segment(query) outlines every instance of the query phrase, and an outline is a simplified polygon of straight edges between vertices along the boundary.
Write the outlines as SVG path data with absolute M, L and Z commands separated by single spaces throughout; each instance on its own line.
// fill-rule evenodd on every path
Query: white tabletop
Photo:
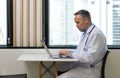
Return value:
M 57 62 L 77 62 L 79 60 L 77 59 L 67 59 L 69 58 L 63 59 L 64 58 L 60 59 L 53 59 L 48 56 L 49 55 L 36 54 L 24 54 L 20 56 L 19 56 L 17 60 L 18 61 L 34 61 L 38 62 L 36 61 L 42 62 L 40 61 L 47 62 L 54 62 L 52 61 Z

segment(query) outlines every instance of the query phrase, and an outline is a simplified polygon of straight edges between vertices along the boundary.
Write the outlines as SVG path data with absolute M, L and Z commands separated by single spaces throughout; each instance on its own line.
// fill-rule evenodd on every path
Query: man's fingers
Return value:
M 59 54 L 60 55 L 65 55 L 65 52 L 64 51 L 60 51 Z
M 60 52 L 59 55 L 64 55 L 64 53 L 62 52 Z

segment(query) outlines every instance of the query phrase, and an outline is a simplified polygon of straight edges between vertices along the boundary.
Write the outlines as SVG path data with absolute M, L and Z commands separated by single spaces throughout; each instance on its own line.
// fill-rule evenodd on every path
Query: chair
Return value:
M 14 75 L 4 75 L 0 76 L 0 78 L 27 78 L 27 74 L 18 74 Z
M 101 78 L 105 78 L 105 68 L 106 62 L 108 55 L 110 52 L 111 51 L 107 51 L 104 57 L 103 56 L 103 61 L 101 69 Z
M 113 52 L 110 52 L 108 57 L 107 58 L 105 68 L 105 78 L 120 78 L 120 51 L 118 50 L 110 50 Z

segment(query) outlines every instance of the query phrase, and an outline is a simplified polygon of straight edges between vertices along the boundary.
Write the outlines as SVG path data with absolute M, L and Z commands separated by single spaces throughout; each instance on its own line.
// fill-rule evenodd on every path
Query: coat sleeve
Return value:
M 83 50 L 80 50 L 84 52 L 77 52 L 73 53 L 73 57 L 78 58 L 80 59 L 78 60 L 82 63 L 88 63 L 92 64 L 93 63 L 97 60 L 98 60 L 99 57 L 103 57 L 101 54 L 103 50 L 104 49 L 105 49 L 106 44 L 106 40 L 105 39 L 101 34 L 97 33 L 93 34 L 92 34 L 88 40 L 86 45 L 84 46 Z

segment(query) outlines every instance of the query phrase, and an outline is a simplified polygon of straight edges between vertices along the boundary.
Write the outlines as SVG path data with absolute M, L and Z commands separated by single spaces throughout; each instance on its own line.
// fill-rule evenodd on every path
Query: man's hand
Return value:
M 64 55 L 68 57 L 70 56 L 70 51 L 66 50 L 60 50 L 59 55 Z

